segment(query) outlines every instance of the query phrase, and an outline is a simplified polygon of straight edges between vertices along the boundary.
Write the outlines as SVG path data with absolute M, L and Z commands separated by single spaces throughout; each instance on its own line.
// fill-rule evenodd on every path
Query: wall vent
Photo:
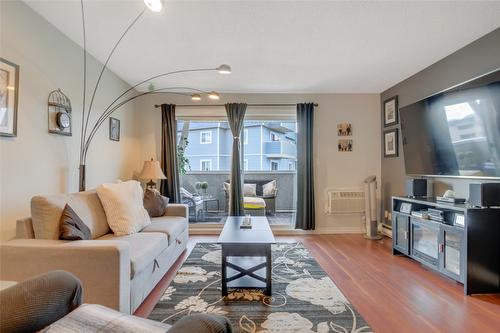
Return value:
M 326 195 L 325 214 L 363 214 L 365 211 L 365 192 L 360 189 L 329 189 L 326 191 Z

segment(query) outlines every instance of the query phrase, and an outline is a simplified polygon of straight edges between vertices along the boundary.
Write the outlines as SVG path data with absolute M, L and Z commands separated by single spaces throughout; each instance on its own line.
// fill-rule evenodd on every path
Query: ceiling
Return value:
M 109 64 L 111 70 L 132 85 L 150 76 L 179 69 L 213 67 L 223 63 L 231 64 L 233 71 L 232 75 L 220 75 L 216 73 L 193 73 L 155 80 L 155 87 L 184 86 L 224 92 L 296 92 L 379 93 L 500 26 L 500 1 L 402 1 L 398 2 L 364 1 L 167 1 L 161 14 L 147 11 L 120 44 Z M 127 26 L 143 8 L 143 0 L 117 1 L 85 0 L 88 51 L 103 63 L 113 45 Z M 28 5 L 78 44 L 82 45 L 80 1 L 59 1 L 27 0 Z

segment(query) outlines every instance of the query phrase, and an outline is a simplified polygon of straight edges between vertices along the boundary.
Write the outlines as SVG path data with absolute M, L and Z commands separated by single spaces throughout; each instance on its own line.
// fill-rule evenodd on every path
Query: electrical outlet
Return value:
M 387 219 L 389 215 L 389 213 L 386 209 L 384 212 L 384 218 L 386 218 Z
M 392 220 L 392 214 L 390 211 L 388 214 L 388 220 Z

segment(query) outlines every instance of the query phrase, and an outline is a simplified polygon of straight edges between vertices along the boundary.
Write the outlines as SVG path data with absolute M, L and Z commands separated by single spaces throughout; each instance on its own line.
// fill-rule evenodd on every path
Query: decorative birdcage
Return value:
M 72 134 L 72 111 L 71 102 L 67 96 L 59 89 L 58 89 L 51 92 L 48 97 L 48 127 L 49 133 L 71 136 Z

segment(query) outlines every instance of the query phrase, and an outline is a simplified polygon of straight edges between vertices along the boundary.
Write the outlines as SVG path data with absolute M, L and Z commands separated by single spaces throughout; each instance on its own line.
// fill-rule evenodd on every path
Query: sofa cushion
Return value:
M 142 229 L 141 233 L 156 232 L 164 233 L 167 236 L 169 244 L 173 244 L 180 234 L 188 228 L 188 223 L 185 217 L 171 216 L 163 216 L 150 219 L 152 220 L 151 224 Z
M 31 208 L 32 220 L 35 238 L 40 239 L 59 239 L 59 223 L 65 205 L 69 204 L 75 212 L 87 226 L 90 230 L 92 239 L 95 239 L 109 232 L 109 226 L 100 200 L 95 191 L 86 191 L 70 194 L 63 194 L 36 196 L 31 199 Z
M 265 203 L 264 199 L 256 197 L 244 197 L 244 208 L 247 209 L 261 209 L 266 207 L 266 203 Z
M 138 233 L 122 236 L 118 236 L 110 233 L 99 238 L 99 240 L 117 240 L 127 242 L 130 248 L 131 272 L 130 278 L 133 279 L 134 276 L 139 273 L 152 263 L 159 254 L 169 246 L 167 237 L 162 233 L 157 233 L 149 232 L 147 233 Z

